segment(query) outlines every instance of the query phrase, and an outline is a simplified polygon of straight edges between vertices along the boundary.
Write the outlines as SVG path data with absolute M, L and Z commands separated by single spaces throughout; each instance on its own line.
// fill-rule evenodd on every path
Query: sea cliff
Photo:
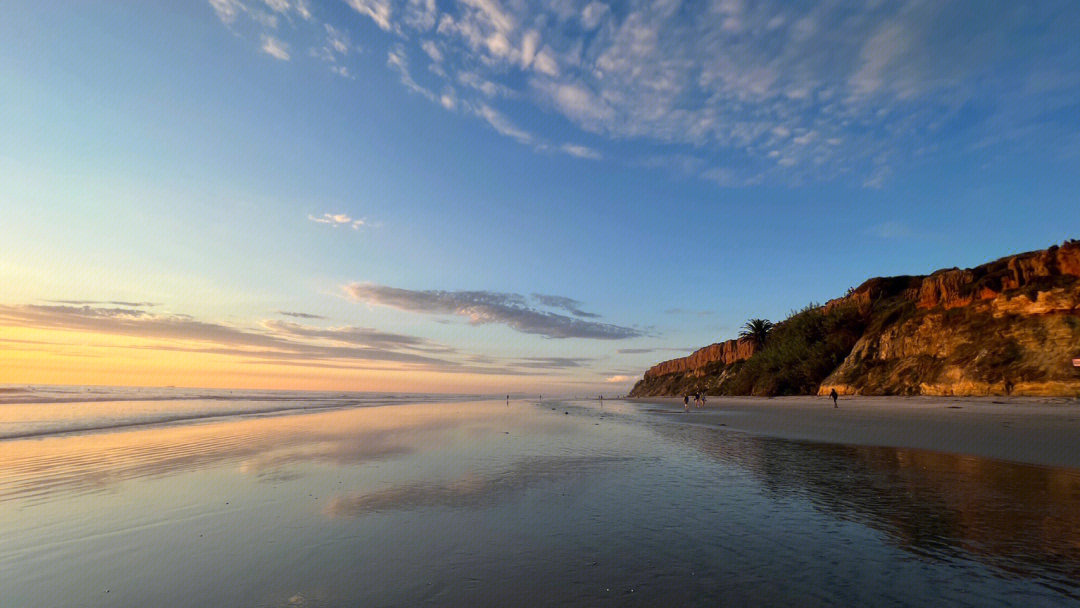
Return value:
M 630 396 L 676 395 L 697 392 L 716 395 L 826 394 L 834 389 L 843 394 L 900 395 L 979 395 L 1012 394 L 1080 397 L 1080 368 L 1073 367 L 1071 359 L 1080 357 L 1080 241 L 1067 241 L 1061 246 L 1009 256 L 969 269 L 943 269 L 925 276 L 875 277 L 824 305 L 808 307 L 777 324 L 762 349 L 747 340 L 730 340 L 707 346 L 686 357 L 663 362 L 650 368 L 632 390 Z

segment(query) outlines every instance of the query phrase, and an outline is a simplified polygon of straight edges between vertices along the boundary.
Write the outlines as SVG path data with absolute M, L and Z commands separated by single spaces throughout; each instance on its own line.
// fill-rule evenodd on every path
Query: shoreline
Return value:
M 1080 399 L 1021 397 L 889 397 L 841 396 L 836 409 L 827 396 L 767 397 L 709 397 L 704 409 L 691 408 L 685 422 L 764 436 L 806 441 L 842 444 L 913 448 L 1046 466 L 1080 469 Z M 626 402 L 663 407 L 657 413 L 682 413 L 682 397 L 626 398 Z

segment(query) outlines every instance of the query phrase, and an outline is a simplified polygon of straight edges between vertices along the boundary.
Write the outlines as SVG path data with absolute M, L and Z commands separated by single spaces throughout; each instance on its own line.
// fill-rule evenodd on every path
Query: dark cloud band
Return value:
M 453 315 L 467 317 L 472 324 L 502 324 L 521 332 L 559 339 L 572 338 L 615 340 L 638 337 L 644 334 L 638 329 L 582 319 L 529 307 L 524 295 L 484 291 L 465 291 L 411 290 L 368 283 L 353 283 L 345 287 L 346 294 L 356 301 L 424 314 Z M 533 295 L 539 303 L 568 310 L 575 309 L 578 303 L 568 298 Z

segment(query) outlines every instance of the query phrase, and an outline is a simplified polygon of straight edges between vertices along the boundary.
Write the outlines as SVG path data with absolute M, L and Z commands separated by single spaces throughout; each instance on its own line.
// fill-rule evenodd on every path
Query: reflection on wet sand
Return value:
M 0 441 L 0 570 L 16 585 L 4 584 L 4 605 L 291 605 L 301 601 L 329 605 L 817 605 L 1061 605 L 1078 596 L 1080 473 L 910 450 L 819 445 L 749 436 L 658 417 L 621 403 L 506 406 L 500 402 L 387 406 Z M 109 596 L 86 593 L 111 587 Z
M 329 502 L 325 512 L 332 516 L 356 516 L 376 511 L 391 510 L 407 510 L 430 507 L 473 508 L 497 504 L 536 486 L 549 482 L 573 476 L 585 476 L 596 473 L 613 464 L 630 461 L 630 458 L 593 456 L 595 457 L 549 457 L 528 459 L 514 463 L 504 470 L 485 475 L 472 472 L 448 483 L 420 483 L 408 484 L 385 490 L 338 496 Z
M 898 448 L 807 443 L 703 429 L 671 431 L 720 461 L 735 464 L 753 473 L 771 493 L 807 498 L 818 508 L 841 518 L 856 521 L 883 532 L 900 546 L 928 559 L 974 557 L 996 568 L 1022 575 L 1036 575 L 1046 584 L 1074 596 L 1080 595 L 1080 471 L 1006 462 L 969 456 Z
M 286 416 L 275 416 L 172 426 L 167 425 L 110 432 L 0 441 L 0 502 L 19 498 L 44 497 L 54 493 L 80 493 L 101 491 L 123 481 L 212 467 L 226 462 L 239 462 L 242 471 L 268 479 L 289 478 L 288 465 L 304 462 L 320 462 L 343 465 L 399 456 L 438 444 L 441 436 L 463 426 L 489 426 L 492 422 L 475 407 L 460 403 L 449 406 L 441 404 L 375 407 Z

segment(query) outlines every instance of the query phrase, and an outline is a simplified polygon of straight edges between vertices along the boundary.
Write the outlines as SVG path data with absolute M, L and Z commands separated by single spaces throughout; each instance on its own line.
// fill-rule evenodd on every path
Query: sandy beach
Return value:
M 692 408 L 688 418 L 695 424 L 708 425 L 765 436 L 830 443 L 914 448 L 1041 465 L 1080 468 L 1080 401 L 1065 399 L 1006 397 L 969 398 L 937 397 L 841 397 L 836 409 L 827 397 L 709 397 L 705 409 Z M 656 404 L 658 412 L 683 413 L 682 398 L 649 397 L 628 400 L 640 404 Z

